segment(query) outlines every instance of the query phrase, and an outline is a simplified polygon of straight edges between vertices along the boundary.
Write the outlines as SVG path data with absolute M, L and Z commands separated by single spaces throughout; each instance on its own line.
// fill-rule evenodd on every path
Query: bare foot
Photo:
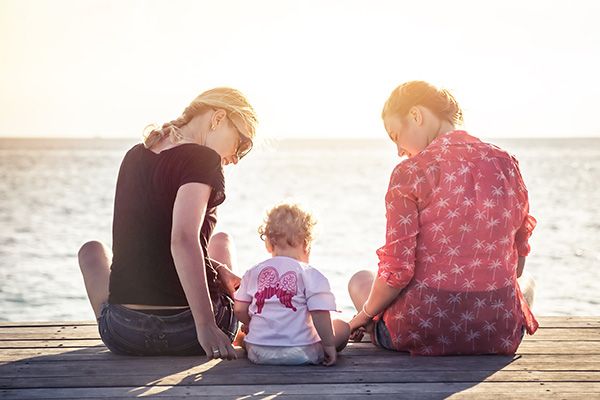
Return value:
M 242 325 L 240 329 L 238 331 L 234 340 L 232 344 L 236 346 L 244 347 L 244 339 L 247 333 L 247 329 L 246 325 Z

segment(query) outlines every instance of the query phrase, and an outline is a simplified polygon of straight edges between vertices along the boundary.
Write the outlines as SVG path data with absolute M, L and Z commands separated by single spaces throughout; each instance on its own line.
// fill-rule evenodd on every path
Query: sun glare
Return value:
M 475 4 L 467 1 L 408 4 L 386 1 L 371 4 L 356 1 L 252 2 L 233 1 L 224 3 L 112 1 L 82 2 L 71 0 L 38 3 L 11 0 L 0 3 L 0 49 L 3 62 L 0 68 L 0 136 L 138 137 L 146 124 L 174 119 L 201 90 L 226 84 L 243 90 L 254 104 L 261 118 L 260 134 L 270 137 L 371 137 L 384 135 L 379 116 L 384 99 L 397 84 L 410 79 L 423 79 L 451 89 L 466 110 L 466 126 L 487 136 L 594 136 L 600 132 L 589 119 L 595 99 L 600 95 L 600 79 L 596 72 L 600 67 L 600 31 L 593 16 L 598 14 L 600 5 L 592 1 L 579 2 L 565 10 L 542 1 Z

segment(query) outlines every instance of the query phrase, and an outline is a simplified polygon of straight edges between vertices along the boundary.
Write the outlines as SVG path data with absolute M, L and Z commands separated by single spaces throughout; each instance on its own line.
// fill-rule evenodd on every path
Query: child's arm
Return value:
M 321 339 L 321 341 L 325 355 L 325 359 L 323 363 L 326 366 L 330 366 L 335 364 L 337 359 L 337 353 L 332 324 L 329 311 L 310 311 L 313 323 Z
M 248 291 L 248 284 L 250 271 L 246 271 L 239 284 L 237 291 L 234 296 L 234 314 L 237 319 L 243 324 L 248 325 L 250 321 L 249 308 L 252 302 L 252 295 Z
M 234 313 L 237 319 L 242 323 L 246 325 L 250 324 L 250 320 L 249 309 L 250 303 L 235 300 L 234 305 Z

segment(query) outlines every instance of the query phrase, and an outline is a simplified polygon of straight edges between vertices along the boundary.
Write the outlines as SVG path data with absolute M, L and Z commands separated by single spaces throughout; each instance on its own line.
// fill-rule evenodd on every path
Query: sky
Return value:
M 379 114 L 388 95 L 400 83 L 418 78 L 451 90 L 465 111 L 465 128 L 478 137 L 599 137 L 600 127 L 595 118 L 600 91 L 600 2 L 593 0 L 418 1 L 286 0 L 158 1 L 114 0 L 0 0 L 0 137 L 78 137 L 139 138 L 146 125 L 176 119 L 193 98 L 205 90 L 217 86 L 232 86 L 244 92 L 256 109 L 260 120 L 259 135 L 270 138 L 386 138 Z

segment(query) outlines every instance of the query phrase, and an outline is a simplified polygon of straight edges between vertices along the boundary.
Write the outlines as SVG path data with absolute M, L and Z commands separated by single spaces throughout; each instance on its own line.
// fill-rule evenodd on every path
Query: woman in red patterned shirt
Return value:
M 525 331 L 533 335 L 538 325 L 530 309 L 533 293 L 533 280 L 522 275 L 525 261 L 530 249 L 528 239 L 537 222 L 529 213 L 528 195 L 515 158 L 496 146 L 482 142 L 464 131 L 456 130 L 455 126 L 462 123 L 462 111 L 452 95 L 423 81 L 412 81 L 401 85 L 393 91 L 383 108 L 382 116 L 386 130 L 398 149 L 399 156 L 408 156 L 392 172 L 385 201 L 387 224 L 385 245 L 377 250 L 379 267 L 376 275 L 369 271 L 361 271 L 354 275 L 349 284 L 350 295 L 359 313 L 349 322 L 353 331 L 362 327 L 372 328 L 372 338 L 377 345 L 396 351 L 407 351 L 414 355 L 485 354 L 514 354 Z

